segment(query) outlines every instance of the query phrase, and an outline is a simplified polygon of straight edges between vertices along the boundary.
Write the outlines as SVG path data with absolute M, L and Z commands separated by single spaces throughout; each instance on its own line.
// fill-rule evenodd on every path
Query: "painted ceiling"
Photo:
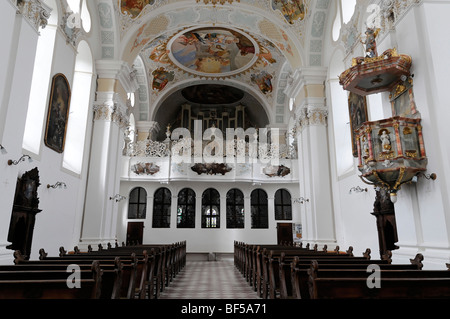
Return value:
M 286 123 L 288 116 L 288 102 L 284 93 L 290 75 L 298 68 L 305 65 L 318 66 L 322 64 L 322 45 L 326 18 L 331 0 L 147 0 L 99 0 L 98 8 L 102 30 L 102 54 L 104 59 L 120 59 L 135 65 L 140 65 L 139 74 L 141 80 L 138 95 L 141 99 L 141 121 L 148 115 L 148 120 L 152 120 L 152 110 L 144 111 L 145 105 L 157 105 L 168 101 L 170 95 L 192 85 L 217 83 L 241 90 L 253 96 L 253 100 L 265 105 L 266 112 L 271 121 L 279 124 Z

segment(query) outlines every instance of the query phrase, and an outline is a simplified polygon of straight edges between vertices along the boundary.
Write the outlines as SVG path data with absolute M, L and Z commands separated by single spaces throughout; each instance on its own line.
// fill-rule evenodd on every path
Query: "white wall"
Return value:
M 82 216 L 84 207 L 85 187 L 87 172 L 86 163 L 81 174 L 76 174 L 62 167 L 63 155 L 56 152 L 45 146 L 42 138 L 39 154 L 29 153 L 22 148 L 22 143 L 28 105 L 28 99 L 31 86 L 38 33 L 7 1 L 2 1 L 0 9 L 0 17 L 5 34 L 5 40 L 0 51 L 1 63 L 8 61 L 7 65 L 8 72 L 2 72 L 0 79 L 1 104 L 0 123 L 3 115 L 5 125 L 0 125 L 0 142 L 6 149 L 8 153 L 0 156 L 0 263 L 13 263 L 13 251 L 4 248 L 10 244 L 7 240 L 17 178 L 22 176 L 26 172 L 37 167 L 39 171 L 40 185 L 38 189 L 39 208 L 43 211 L 37 215 L 33 237 L 31 258 L 38 258 L 38 249 L 43 248 L 52 255 L 57 255 L 59 247 L 63 246 L 67 249 L 72 249 L 79 242 Z M 51 73 L 51 78 L 57 73 L 64 73 L 72 87 L 75 58 L 77 53 L 75 48 L 67 44 L 66 39 L 62 31 L 58 30 L 55 41 L 54 56 Z M 16 160 L 23 154 L 28 154 L 33 158 L 32 162 L 22 162 L 15 166 L 7 166 L 8 159 Z M 48 189 L 47 184 L 52 185 L 59 181 L 67 184 L 67 189 Z M 92 114 L 88 120 L 87 140 L 90 140 L 90 126 Z M 86 144 L 84 153 L 85 163 L 90 144 Z M 47 116 L 45 116 L 43 127 L 44 131 Z M 9 28 L 3 22 L 11 24 Z M 6 73 L 9 78 L 4 80 Z M 9 32 L 13 35 L 11 39 Z
M 127 222 L 144 221 L 144 243 L 168 243 L 187 240 L 187 250 L 191 253 L 205 253 L 209 252 L 232 253 L 234 248 L 233 244 L 235 240 L 249 243 L 276 244 L 277 240 L 277 231 L 276 227 L 278 222 L 300 223 L 299 204 L 292 204 L 293 220 L 285 221 L 276 221 L 274 215 L 274 198 L 276 190 L 283 188 L 290 192 L 292 200 L 299 197 L 298 186 L 291 184 L 278 184 L 258 186 L 253 186 L 249 183 L 232 183 L 228 182 L 218 183 L 197 182 L 193 183 L 185 182 L 172 182 L 168 185 L 152 182 L 121 182 L 121 195 L 128 197 L 119 203 L 119 217 L 117 227 L 117 240 L 119 244 L 126 241 Z M 177 229 L 176 222 L 177 194 L 180 190 L 187 187 L 193 189 L 196 194 L 196 227 L 192 229 Z M 220 229 L 201 229 L 201 199 L 203 191 L 211 187 L 219 191 L 221 197 L 220 216 Z M 152 227 L 153 197 L 156 190 L 161 187 L 166 187 L 172 192 L 171 219 L 170 228 L 157 229 Z M 245 229 L 226 229 L 226 193 L 233 188 L 238 188 L 244 193 Z M 251 229 L 250 210 L 250 195 L 251 191 L 258 188 L 264 189 L 267 193 L 269 209 L 269 229 Z M 130 191 L 136 187 L 143 187 L 147 192 L 147 211 L 145 220 L 127 220 L 128 202 Z

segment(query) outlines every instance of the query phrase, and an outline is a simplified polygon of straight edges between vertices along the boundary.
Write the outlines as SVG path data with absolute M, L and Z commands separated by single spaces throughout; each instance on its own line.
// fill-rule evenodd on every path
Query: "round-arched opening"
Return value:
M 194 121 L 201 121 L 203 131 L 208 128 L 213 127 L 220 128 L 225 135 L 227 128 L 242 128 L 245 130 L 249 128 L 257 128 L 266 127 L 269 123 L 269 118 L 264 108 L 258 100 L 251 94 L 247 91 L 227 84 L 207 83 L 203 84 L 195 84 L 181 87 L 166 97 L 160 104 L 159 108 L 155 111 L 153 120 L 160 124 L 161 130 L 156 139 L 163 141 L 166 137 L 165 127 L 170 126 L 171 130 L 181 127 L 186 128 L 193 133 L 194 131 Z

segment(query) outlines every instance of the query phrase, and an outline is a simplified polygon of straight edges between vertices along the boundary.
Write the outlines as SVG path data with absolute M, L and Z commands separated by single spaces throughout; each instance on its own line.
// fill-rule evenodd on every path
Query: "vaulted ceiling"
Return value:
M 267 124 L 282 126 L 288 122 L 289 106 L 284 92 L 291 74 L 298 68 L 304 66 L 322 66 L 324 36 L 327 19 L 332 0 L 177 0 L 97 0 L 101 31 L 102 59 L 122 59 L 137 68 L 140 87 L 137 97 L 138 109 L 135 116 L 139 120 L 158 120 L 164 122 L 164 117 L 176 112 L 175 108 L 184 102 L 195 103 L 184 98 L 182 90 L 194 85 L 205 84 L 218 85 L 242 92 L 242 99 L 228 104 L 245 103 L 251 114 L 258 116 L 262 111 L 266 114 Z

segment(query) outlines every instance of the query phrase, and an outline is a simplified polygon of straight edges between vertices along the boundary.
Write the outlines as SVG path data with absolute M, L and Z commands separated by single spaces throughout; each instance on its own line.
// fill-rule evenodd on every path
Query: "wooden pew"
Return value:
M 450 298 L 450 271 L 446 270 L 437 271 L 429 270 L 382 270 L 379 277 L 381 288 L 370 288 L 367 282 L 368 275 L 356 270 L 343 271 L 330 270 L 320 270 L 320 265 L 313 260 L 309 271 L 310 299 L 417 299 Z
M 145 290 L 140 290 L 140 298 L 144 298 L 145 295 L 150 298 L 159 298 L 159 295 L 169 284 L 183 268 L 186 263 L 186 241 L 169 244 L 157 244 L 131 245 L 125 246 L 123 243 L 120 248 L 116 242 L 114 249 L 109 243 L 107 249 L 105 249 L 99 244 L 98 249 L 95 253 L 89 245 L 87 252 L 82 252 L 75 246 L 74 251 L 69 253 L 69 255 L 90 255 L 94 254 L 103 255 L 120 255 L 133 252 L 137 254 L 144 250 L 150 250 L 153 257 L 149 267 L 146 283 L 147 288 L 145 294 L 141 293 Z M 66 252 L 60 252 L 60 256 L 65 256 Z
M 27 260 L 18 252 L 14 253 L 14 266 L 0 266 L 0 280 L 8 271 L 12 277 L 19 279 L 21 275 L 31 280 L 32 277 L 42 275 L 41 281 L 56 280 L 56 276 L 62 276 L 61 283 L 66 281 L 70 274 L 66 272 L 69 265 L 77 265 L 80 269 L 79 275 L 85 276 L 89 266 L 95 261 L 99 264 L 102 275 L 101 280 L 102 287 L 98 296 L 100 298 L 127 298 L 132 299 L 136 297 L 141 298 L 157 298 L 159 294 L 176 276 L 186 264 L 186 241 L 170 244 L 121 246 L 108 244 L 106 249 L 99 243 L 97 251 L 93 251 L 90 245 L 85 253 L 75 247 L 73 251 L 67 252 L 62 246 L 58 257 L 49 257 L 45 250 L 41 248 L 39 260 Z M 146 251 L 150 249 L 150 255 Z
M 80 282 L 80 288 L 69 288 L 67 281 L 68 274 L 55 272 L 50 270 L 41 270 L 31 271 L 25 270 L 14 272 L 13 271 L 0 273 L 0 299 L 98 299 L 101 297 L 102 285 L 102 279 L 103 272 L 96 260 L 91 265 L 91 270 L 82 272 Z
M 146 263 L 146 259 L 138 260 L 133 254 L 122 258 L 118 256 L 100 256 L 96 255 L 88 256 L 78 256 L 78 258 L 74 255 L 63 257 L 48 257 L 44 250 L 40 249 L 40 260 L 26 260 L 19 252 L 15 252 L 14 257 L 14 265 L 31 265 L 54 266 L 67 267 L 71 265 L 76 265 L 80 267 L 91 264 L 94 261 L 98 261 L 106 278 L 103 279 L 104 291 L 101 298 L 119 298 L 134 299 L 138 276 L 137 272 L 138 265 Z
M 290 280 L 291 277 L 290 272 L 291 269 L 290 264 L 293 260 L 295 258 L 308 262 L 315 259 L 321 262 L 330 263 L 341 263 L 363 264 L 365 265 L 376 262 L 370 260 L 370 249 L 367 249 L 363 256 L 354 256 L 353 254 L 345 253 L 338 253 L 334 251 L 332 253 L 321 251 L 323 252 L 312 251 L 314 252 L 305 252 L 293 253 L 291 250 L 288 257 L 285 251 L 270 251 L 266 262 L 268 266 L 269 281 L 268 285 L 269 293 L 269 298 L 273 299 L 280 298 L 287 298 L 288 291 L 292 291 Z M 378 260 L 377 263 L 388 264 L 389 260 Z M 289 275 L 286 275 L 286 271 L 289 271 Z
M 379 260 L 371 260 L 366 263 L 356 262 L 358 263 L 353 263 L 350 261 L 346 263 L 329 261 L 316 262 L 322 270 L 329 269 L 341 269 L 345 271 L 349 270 L 354 271 L 367 270 L 369 265 L 378 265 L 383 270 L 421 270 L 423 266 L 422 262 L 424 257 L 420 254 L 417 254 L 415 258 L 410 260 L 410 264 L 397 264 L 385 263 L 383 259 L 380 264 Z M 301 299 L 310 299 L 308 280 L 309 282 L 309 276 L 308 272 L 311 267 L 311 261 L 307 261 L 296 258 L 291 264 L 291 269 L 290 274 L 291 278 L 289 283 L 292 290 L 289 294 L 289 290 L 281 291 L 281 298 L 284 299 L 290 298 Z M 288 280 L 287 274 L 285 279 Z M 366 277 L 370 276 L 366 273 Z

